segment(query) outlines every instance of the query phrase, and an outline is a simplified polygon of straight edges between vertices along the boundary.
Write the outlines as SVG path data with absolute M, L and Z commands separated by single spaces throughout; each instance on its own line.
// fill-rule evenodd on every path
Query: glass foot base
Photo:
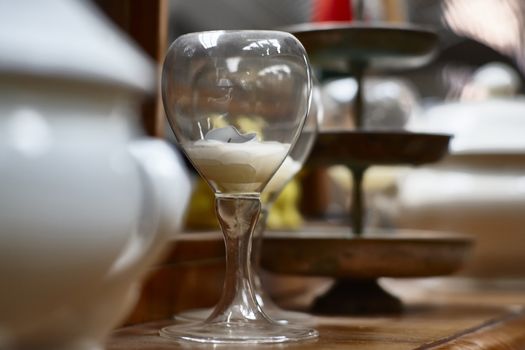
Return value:
M 283 325 L 291 324 L 311 325 L 312 316 L 306 313 L 294 311 L 285 310 L 276 308 L 270 308 L 268 309 L 264 309 L 265 314 L 269 316 L 273 321 Z M 183 322 L 188 322 L 205 321 L 211 314 L 213 312 L 213 308 L 204 308 L 200 309 L 194 309 L 183 312 L 175 315 L 174 318 L 175 320 Z
M 213 308 L 201 308 L 199 309 L 191 309 L 177 314 L 173 317 L 176 321 L 187 322 L 191 322 L 204 321 L 212 314 L 213 310 Z
M 277 324 L 266 322 L 234 322 L 202 323 L 197 323 L 185 324 L 170 326 L 161 329 L 159 333 L 163 337 L 179 341 L 188 341 L 202 343 L 226 344 L 230 343 L 239 344 L 256 344 L 279 343 L 309 340 L 314 339 L 318 337 L 318 332 L 313 329 Z
M 307 325 L 312 325 L 312 316 L 306 313 L 281 309 L 275 309 L 271 308 L 269 309 L 264 309 L 264 312 L 273 320 L 281 324 L 289 324 L 296 325 L 294 324 Z

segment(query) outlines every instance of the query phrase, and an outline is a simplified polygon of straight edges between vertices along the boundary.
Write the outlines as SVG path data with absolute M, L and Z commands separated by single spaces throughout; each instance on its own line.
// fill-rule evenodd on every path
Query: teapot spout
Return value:
M 142 139 L 130 143 L 129 151 L 137 163 L 141 174 L 144 196 L 143 209 L 140 226 L 136 233 L 131 238 L 121 257 L 116 261 L 110 272 L 110 277 L 127 270 L 136 270 L 131 266 L 140 266 L 141 270 L 147 268 L 158 256 L 167 241 L 174 238 L 180 229 L 185 211 L 191 195 L 191 186 L 189 174 L 181 159 L 167 143 L 161 140 L 153 139 Z

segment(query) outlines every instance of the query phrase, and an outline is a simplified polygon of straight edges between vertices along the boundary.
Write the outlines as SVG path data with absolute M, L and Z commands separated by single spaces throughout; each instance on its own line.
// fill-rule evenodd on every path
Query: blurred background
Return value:
M 488 277 L 513 277 L 525 275 L 525 220 L 522 213 L 525 209 L 525 102 L 523 95 L 525 3 L 518 0 L 369 0 L 365 1 L 275 0 L 248 1 L 230 0 L 172 0 L 169 4 L 169 41 L 187 32 L 220 29 L 274 29 L 311 21 L 351 21 L 359 17 L 366 23 L 397 25 L 417 25 L 437 32 L 439 36 L 439 52 L 431 64 L 417 69 L 394 73 L 372 72 L 365 77 L 365 113 L 369 129 L 390 129 L 450 133 L 454 136 L 450 146 L 450 155 L 438 164 L 417 168 L 395 167 L 372 167 L 365 176 L 366 222 L 370 230 L 412 228 L 473 234 L 476 238 L 476 247 L 462 274 Z M 276 229 L 296 229 L 306 220 L 329 220 L 336 223 L 346 222 L 350 206 L 351 177 L 346 167 L 335 166 L 326 168 L 307 167 L 283 193 L 271 216 L 270 227 Z M 335 126 L 352 128 L 348 114 L 355 97 L 355 80 L 351 77 L 326 76 L 317 71 L 322 89 L 325 117 L 321 130 Z M 201 213 L 213 211 L 203 198 L 190 211 L 188 224 L 190 228 L 203 229 L 214 227 L 213 215 L 209 215 L 211 222 L 203 222 Z M 197 185 L 195 198 L 208 191 L 206 185 Z M 293 208 L 300 210 L 299 217 Z

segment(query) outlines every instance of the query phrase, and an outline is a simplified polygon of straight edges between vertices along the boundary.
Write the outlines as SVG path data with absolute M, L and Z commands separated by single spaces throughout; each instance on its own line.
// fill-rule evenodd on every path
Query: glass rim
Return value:
M 257 33 L 272 33 L 283 34 L 294 37 L 298 40 L 292 33 L 284 30 L 272 29 L 217 29 L 209 30 L 190 32 L 182 34 L 175 39 L 174 41 L 180 38 L 185 36 L 189 36 L 201 34 L 207 34 L 222 33 L 226 34 L 245 33 L 250 33 L 248 32 Z

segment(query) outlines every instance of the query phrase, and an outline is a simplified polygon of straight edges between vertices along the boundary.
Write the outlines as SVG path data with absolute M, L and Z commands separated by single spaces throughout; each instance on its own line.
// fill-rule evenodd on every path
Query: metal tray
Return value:
M 337 130 L 333 131 L 320 131 L 308 161 L 311 164 L 318 164 L 331 165 L 340 164 L 365 166 L 372 165 L 419 165 L 437 162 L 447 154 L 451 135 L 441 134 L 418 133 L 405 131 L 368 131 Z
M 420 27 L 410 25 L 372 25 L 368 23 L 362 23 L 354 22 L 350 24 L 337 22 L 338 23 L 310 23 L 291 26 L 282 29 L 291 33 L 299 39 L 307 51 L 313 64 L 320 68 L 336 72 L 347 73 L 352 71 L 352 66 L 357 66 L 375 70 L 397 70 L 413 68 L 417 68 L 430 62 L 437 55 L 438 37 L 434 32 Z
M 473 240 L 470 236 L 451 233 L 409 230 L 379 233 L 368 233 L 358 237 L 352 235 L 349 228 L 328 228 L 324 230 L 320 228 L 301 232 L 267 232 L 264 237 L 261 261 L 262 267 L 269 271 L 280 274 L 361 279 L 373 279 L 381 277 L 420 277 L 446 275 L 453 273 L 462 267 L 468 256 Z

